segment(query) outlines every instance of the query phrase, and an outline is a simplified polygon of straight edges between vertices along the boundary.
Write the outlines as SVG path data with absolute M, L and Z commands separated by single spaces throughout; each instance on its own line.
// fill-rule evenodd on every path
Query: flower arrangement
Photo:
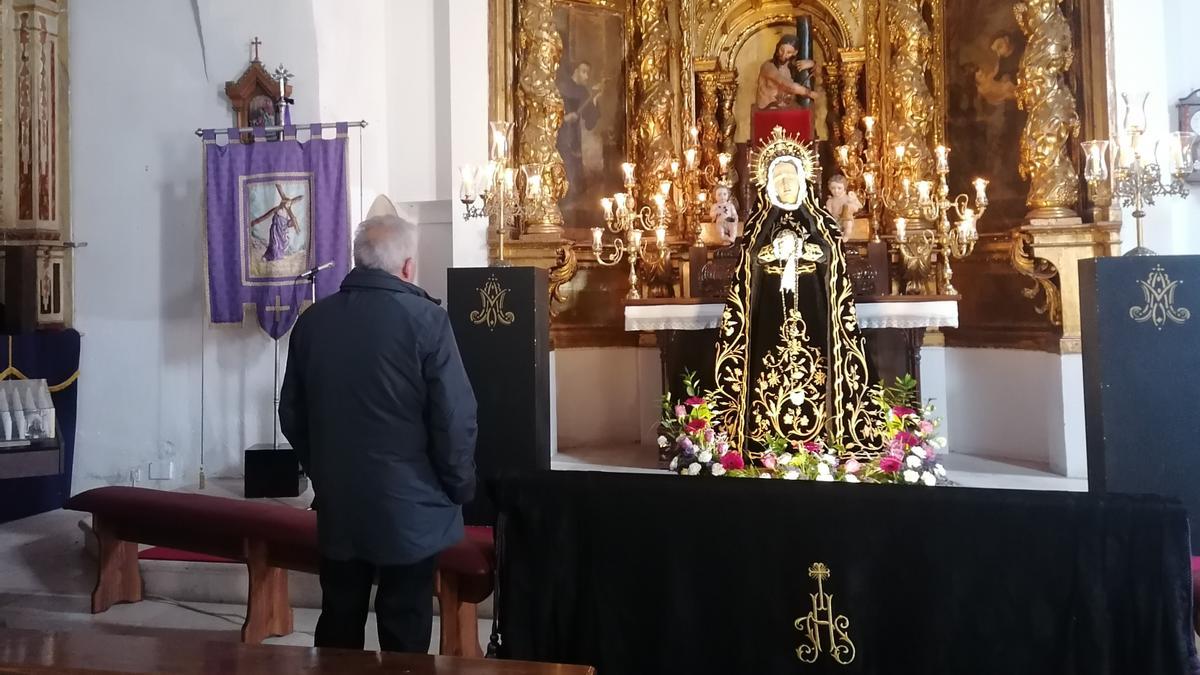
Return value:
M 945 470 L 936 458 L 946 446 L 946 440 L 936 434 L 939 424 L 931 404 L 919 406 L 916 401 L 916 381 L 910 376 L 897 379 L 893 385 L 876 387 L 875 400 L 885 412 L 879 432 L 885 441 L 883 453 L 869 460 L 858 458 L 821 441 L 794 444 L 782 438 L 769 439 L 766 451 L 753 462 L 729 444 L 727 436 L 714 427 L 713 412 L 706 399 L 697 392 L 694 373 L 686 373 L 683 381 L 688 396 L 682 403 L 674 404 L 669 393 L 664 397 L 663 435 L 657 439 L 661 448 L 672 450 L 670 471 L 689 476 L 703 475 L 828 482 L 909 484 L 931 486 L 947 482 Z

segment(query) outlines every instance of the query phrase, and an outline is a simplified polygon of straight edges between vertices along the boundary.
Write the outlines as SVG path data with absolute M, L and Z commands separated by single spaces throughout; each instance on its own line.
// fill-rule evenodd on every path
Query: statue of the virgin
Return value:
M 763 453 L 770 438 L 782 438 L 797 445 L 819 440 L 837 447 L 844 453 L 867 456 L 880 450 L 879 425 L 881 410 L 871 396 L 865 345 L 859 330 L 850 281 L 835 219 L 819 206 L 815 183 L 815 157 L 805 145 L 777 128 L 755 155 L 751 171 L 759 193 L 756 208 L 745 226 L 738 266 L 732 281 L 718 335 L 714 392 L 710 397 L 732 445 L 751 457 Z

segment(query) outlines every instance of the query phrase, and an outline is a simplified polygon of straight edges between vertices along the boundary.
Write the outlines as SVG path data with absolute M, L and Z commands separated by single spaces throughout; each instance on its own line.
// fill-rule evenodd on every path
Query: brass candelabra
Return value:
M 864 132 L 865 145 L 861 148 L 843 145 L 836 148 L 836 160 L 841 171 L 847 182 L 847 189 L 865 197 L 864 205 L 868 212 L 873 241 L 880 241 L 881 206 L 876 184 L 879 168 L 875 143 L 875 131 L 876 119 L 871 116 L 863 116 L 862 121 Z M 840 214 L 833 214 L 836 218 Z
M 635 166 L 627 162 L 623 167 L 625 191 L 601 200 L 605 226 L 592 228 L 592 249 L 598 263 L 603 266 L 615 266 L 627 257 L 629 265 L 629 291 L 626 299 L 641 299 L 637 269 L 639 260 L 653 266 L 666 264 L 670 256 L 667 240 L 668 225 L 671 221 L 671 210 L 667 203 L 671 190 L 671 182 L 664 180 L 658 193 L 654 197 L 655 207 L 653 211 L 647 206 L 637 206 L 633 196 L 633 191 L 636 184 L 634 176 Z M 643 236 L 648 230 L 655 233 L 655 253 L 649 252 Z M 604 243 L 605 230 L 615 235 L 609 245 Z M 611 248 L 611 253 L 605 254 L 606 247 Z
M 690 129 L 690 146 L 684 150 L 683 161 L 672 161 L 670 165 L 670 178 L 662 181 L 664 186 L 669 182 L 677 186 L 674 192 L 672 202 L 675 210 L 689 227 L 694 245 L 702 245 L 703 225 L 708 216 L 707 209 L 710 197 L 718 187 L 732 188 L 736 178 L 731 168 L 732 155 L 722 152 L 717 155 L 718 165 L 703 165 L 700 158 L 699 129 L 694 126 Z
M 523 217 L 533 213 L 544 197 L 542 182 L 543 166 L 539 164 L 521 165 L 519 174 L 510 164 L 510 142 L 513 123 L 505 121 L 492 121 L 490 125 L 491 131 L 490 160 L 482 166 L 467 164 L 460 167 L 460 200 L 463 204 L 465 221 L 486 217 L 495 228 L 498 242 L 496 266 L 508 266 L 505 256 L 505 243 L 509 233 Z M 518 189 L 518 178 L 522 179 L 522 190 Z
M 1132 104 L 1129 95 L 1122 93 L 1124 108 L 1123 129 L 1114 145 L 1101 139 L 1082 143 L 1086 160 L 1084 174 L 1093 202 L 1099 211 L 1110 206 L 1113 198 L 1119 199 L 1123 208 L 1131 208 L 1136 224 L 1137 246 L 1124 255 L 1140 256 L 1156 254 L 1144 246 L 1144 220 L 1147 206 L 1155 206 L 1155 197 L 1176 196 L 1186 198 L 1190 192 L 1184 179 L 1195 169 L 1195 159 L 1193 151 L 1197 136 L 1190 132 L 1172 132 L 1168 146 L 1171 160 L 1170 181 L 1163 183 L 1162 167 L 1158 160 L 1159 143 L 1155 142 L 1151 151 L 1147 154 L 1146 118 L 1145 109 L 1148 94 L 1134 95 Z M 1114 146 L 1116 157 L 1110 177 L 1107 161 Z

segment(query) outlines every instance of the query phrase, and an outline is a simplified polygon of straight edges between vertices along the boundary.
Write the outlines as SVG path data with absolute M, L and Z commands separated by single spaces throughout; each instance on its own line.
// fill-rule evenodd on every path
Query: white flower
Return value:
M 712 465 L 711 470 L 712 475 L 718 477 L 724 475 L 726 472 L 726 470 L 722 464 L 718 463 Z
M 665 448 L 669 446 L 669 441 L 664 435 L 660 435 L 657 440 L 658 446 L 661 448 Z
M 830 468 L 826 463 L 822 463 L 817 465 L 818 481 L 823 476 L 831 476 Z
M 921 458 L 913 455 L 909 455 L 906 460 L 907 466 L 913 469 L 917 469 L 922 466 L 922 462 Z
M 928 442 L 935 447 L 940 449 L 944 449 L 948 445 L 947 440 L 943 437 L 935 437 Z
M 687 471 L 689 475 L 694 476 L 698 475 L 701 472 L 702 468 L 701 464 L 694 462 L 688 466 Z
M 707 464 L 711 462 L 713 458 L 712 452 L 708 450 L 703 450 L 705 451 L 700 452 L 697 458 L 699 462 L 703 464 Z
M 677 456 L 670 461 L 669 468 L 672 471 L 677 471 L 679 463 L 679 457 Z
M 798 480 L 800 477 L 800 472 L 797 470 L 790 470 L 783 474 L 782 478 L 785 480 Z
M 928 457 L 927 451 L 921 446 L 917 446 L 912 448 L 911 452 L 918 457 L 923 460 Z
M 921 478 L 922 482 L 927 486 L 931 487 L 936 485 L 937 480 L 933 473 L 927 471 L 922 473 Z
M 906 483 L 916 483 L 920 477 L 919 473 L 913 470 L 909 469 L 904 471 L 903 476 Z
M 793 459 L 793 455 L 790 453 L 784 453 L 778 457 L 778 463 L 782 465 L 787 465 L 791 463 Z
M 759 478 L 764 479 L 769 479 L 773 476 L 769 473 L 763 473 L 759 475 Z
M 936 476 L 945 478 L 947 472 L 941 464 L 935 464 L 933 471 Z
M 827 474 L 820 474 L 814 479 L 818 482 L 834 482 L 835 478 L 830 474 L 826 473 Z
M 847 474 L 843 477 L 843 481 L 847 483 L 860 483 L 859 479 L 856 475 L 852 474 Z
M 823 462 L 831 466 L 836 466 L 838 461 L 836 457 L 832 454 L 826 454 L 822 456 Z

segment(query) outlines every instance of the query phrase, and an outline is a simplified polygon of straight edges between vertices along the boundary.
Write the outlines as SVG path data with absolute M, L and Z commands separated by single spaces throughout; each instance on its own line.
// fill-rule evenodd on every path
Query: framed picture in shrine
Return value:
M 567 228 L 577 228 L 584 233 L 599 214 L 598 207 L 601 198 L 622 191 L 621 163 L 627 161 L 629 144 L 625 17 L 618 3 L 558 2 L 554 9 L 554 21 L 564 47 L 555 76 L 556 87 L 563 101 L 563 121 L 557 133 L 556 145 L 563 162 L 568 188 L 559 205 Z

